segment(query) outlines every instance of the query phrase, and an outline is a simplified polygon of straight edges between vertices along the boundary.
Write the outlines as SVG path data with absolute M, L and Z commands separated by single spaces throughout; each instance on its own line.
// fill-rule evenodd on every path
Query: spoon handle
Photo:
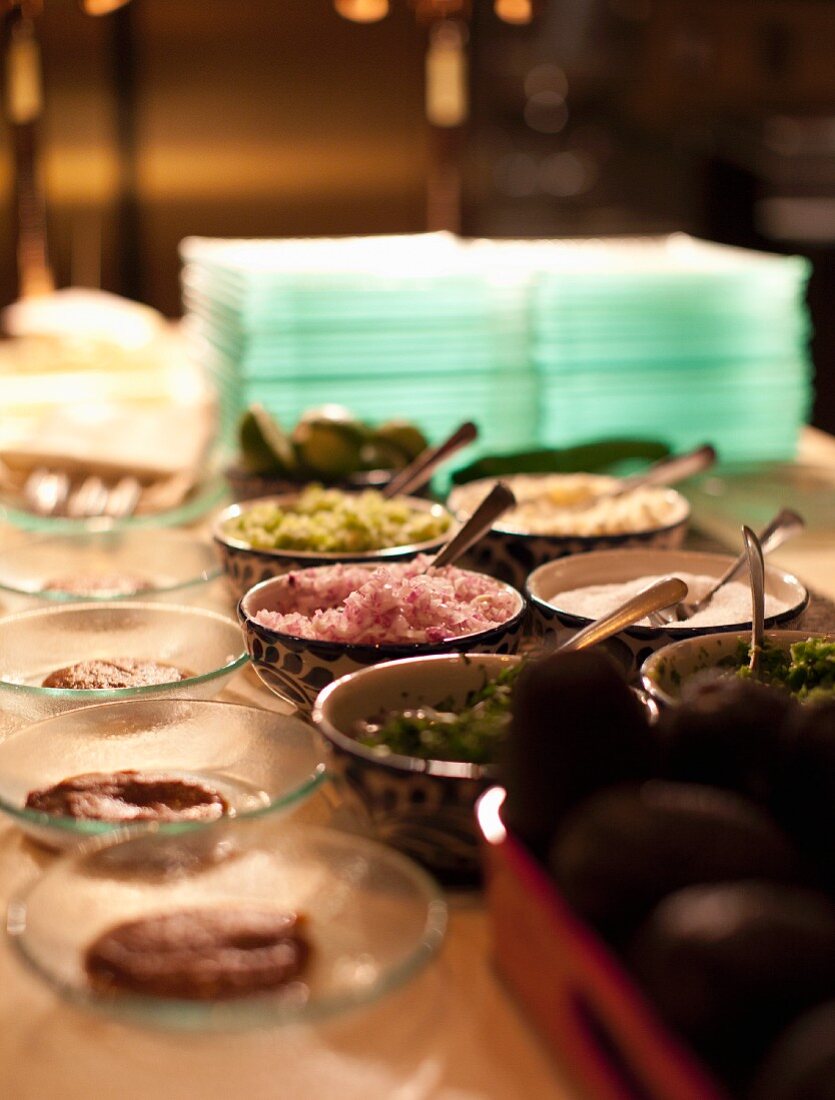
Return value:
M 785 507 L 760 531 L 759 538 L 763 554 L 768 554 L 805 528 L 805 521 L 798 513 Z M 701 598 L 692 604 L 691 614 L 695 614 L 706 606 L 712 599 L 718 590 L 736 576 L 745 566 L 748 554 L 743 550 L 727 569 Z
M 394 477 L 390 483 L 381 491 L 384 498 L 391 498 L 399 494 L 413 493 L 423 487 L 430 479 L 439 465 L 463 447 L 476 439 L 478 434 L 477 426 L 469 421 L 462 424 L 455 432 L 439 445 L 426 448 Z
M 762 547 L 755 533 L 748 526 L 743 526 L 742 530 L 749 570 L 752 600 L 752 627 L 749 668 L 753 676 L 757 676 L 764 640 L 764 564 Z
M 710 467 L 716 461 L 716 451 L 711 445 L 704 445 L 688 453 L 662 459 L 642 472 L 623 479 L 617 489 L 613 491 L 612 496 L 620 496 L 646 485 L 666 485 L 683 480 Z
M 685 598 L 688 592 L 687 585 L 678 577 L 667 577 L 647 587 L 613 611 L 597 620 L 575 634 L 559 647 L 559 651 L 569 651 L 587 648 L 603 640 L 646 617 L 649 613 L 674 604 Z
M 502 482 L 497 482 L 484 500 L 446 545 L 442 548 L 430 564 L 430 568 L 436 568 L 450 564 L 459 557 L 485 534 L 501 514 L 516 503 L 515 497 L 509 488 Z

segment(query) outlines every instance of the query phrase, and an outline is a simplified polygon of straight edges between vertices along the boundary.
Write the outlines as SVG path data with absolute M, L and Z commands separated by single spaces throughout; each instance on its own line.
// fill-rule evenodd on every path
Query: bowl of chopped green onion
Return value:
M 644 689 L 658 703 L 676 706 L 685 683 L 697 677 L 701 679 L 719 676 L 749 676 L 750 632 L 720 633 L 686 639 L 661 648 L 648 657 L 641 670 Z M 817 633 L 802 631 L 766 630 L 757 677 L 768 686 L 793 696 L 802 702 L 835 695 L 835 633 Z
M 330 684 L 319 695 L 312 713 L 330 771 L 340 782 L 348 801 L 365 816 L 378 838 L 410 854 L 448 884 L 471 882 L 477 878 L 479 866 L 474 802 L 495 776 L 494 766 L 510 720 L 510 705 L 514 681 L 522 660 L 512 655 L 455 653 L 387 662 L 354 672 Z

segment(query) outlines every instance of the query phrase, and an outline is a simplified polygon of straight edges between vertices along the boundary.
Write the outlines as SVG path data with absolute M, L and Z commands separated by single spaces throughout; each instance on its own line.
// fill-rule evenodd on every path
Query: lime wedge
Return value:
M 300 422 L 295 429 L 293 437 L 299 459 L 312 473 L 331 479 L 344 477 L 360 468 L 362 448 L 367 436 L 362 425 L 355 422 L 322 420 Z
M 413 459 L 428 446 L 428 441 L 421 431 L 413 424 L 405 420 L 391 420 L 377 427 L 372 433 L 372 441 L 391 444 L 403 451 L 408 461 Z
M 239 443 L 242 466 L 251 473 L 287 472 L 295 469 L 297 465 L 295 453 L 290 440 L 277 421 L 260 405 L 255 404 L 250 406 L 242 416 L 239 427 Z

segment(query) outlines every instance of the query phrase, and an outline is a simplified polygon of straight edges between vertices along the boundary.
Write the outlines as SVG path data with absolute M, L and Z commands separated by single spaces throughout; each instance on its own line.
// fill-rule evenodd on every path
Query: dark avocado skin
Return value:
M 569 816 L 552 846 L 549 865 L 562 893 L 575 910 L 616 945 L 621 944 L 663 896 L 690 884 L 753 878 L 793 881 L 800 874 L 795 850 L 776 825 L 753 803 L 729 791 L 699 785 L 653 780 L 641 784 L 608 789 L 594 794 Z
M 693 682 L 685 686 L 680 705 L 662 710 L 655 732 L 658 739 L 661 774 L 666 778 L 723 787 L 737 792 L 767 806 L 782 770 L 784 745 L 781 732 L 788 716 L 800 707 L 788 695 L 749 680 L 717 678 Z
M 568 810 L 592 792 L 604 786 L 642 777 L 653 771 L 653 744 L 644 709 L 627 685 L 622 672 L 610 658 L 597 650 L 553 654 L 526 664 L 518 678 L 514 693 L 510 730 L 499 765 L 501 779 L 508 793 L 502 814 L 507 824 L 534 852 L 544 857 L 555 831 Z
M 749 881 L 688 887 L 670 895 L 659 904 L 637 934 L 628 954 L 633 973 L 661 1016 L 738 1091 L 775 1037 L 795 1016 L 835 994 L 835 905 L 824 894 L 774 883 Z
M 772 808 L 775 817 L 814 863 L 821 880 L 831 892 L 835 892 L 835 699 L 822 702 L 812 702 L 798 707 L 784 727 L 782 767 L 772 794 Z
M 749 1100 L 835 1100 L 835 1001 L 828 1001 L 796 1019 L 778 1038 L 766 1057 L 749 1092 Z

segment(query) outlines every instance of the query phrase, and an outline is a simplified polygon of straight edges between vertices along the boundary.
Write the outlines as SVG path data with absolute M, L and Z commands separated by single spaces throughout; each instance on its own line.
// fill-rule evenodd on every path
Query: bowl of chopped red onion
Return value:
M 515 588 L 487 576 L 451 566 L 429 569 L 431 558 L 422 555 L 411 561 L 379 565 L 343 563 L 293 571 L 260 583 L 248 591 L 238 604 L 238 615 L 254 668 L 261 679 L 271 691 L 309 713 L 319 692 L 330 683 L 355 670 L 386 661 L 437 653 L 462 652 L 514 653 L 519 646 L 526 615 L 526 601 Z

